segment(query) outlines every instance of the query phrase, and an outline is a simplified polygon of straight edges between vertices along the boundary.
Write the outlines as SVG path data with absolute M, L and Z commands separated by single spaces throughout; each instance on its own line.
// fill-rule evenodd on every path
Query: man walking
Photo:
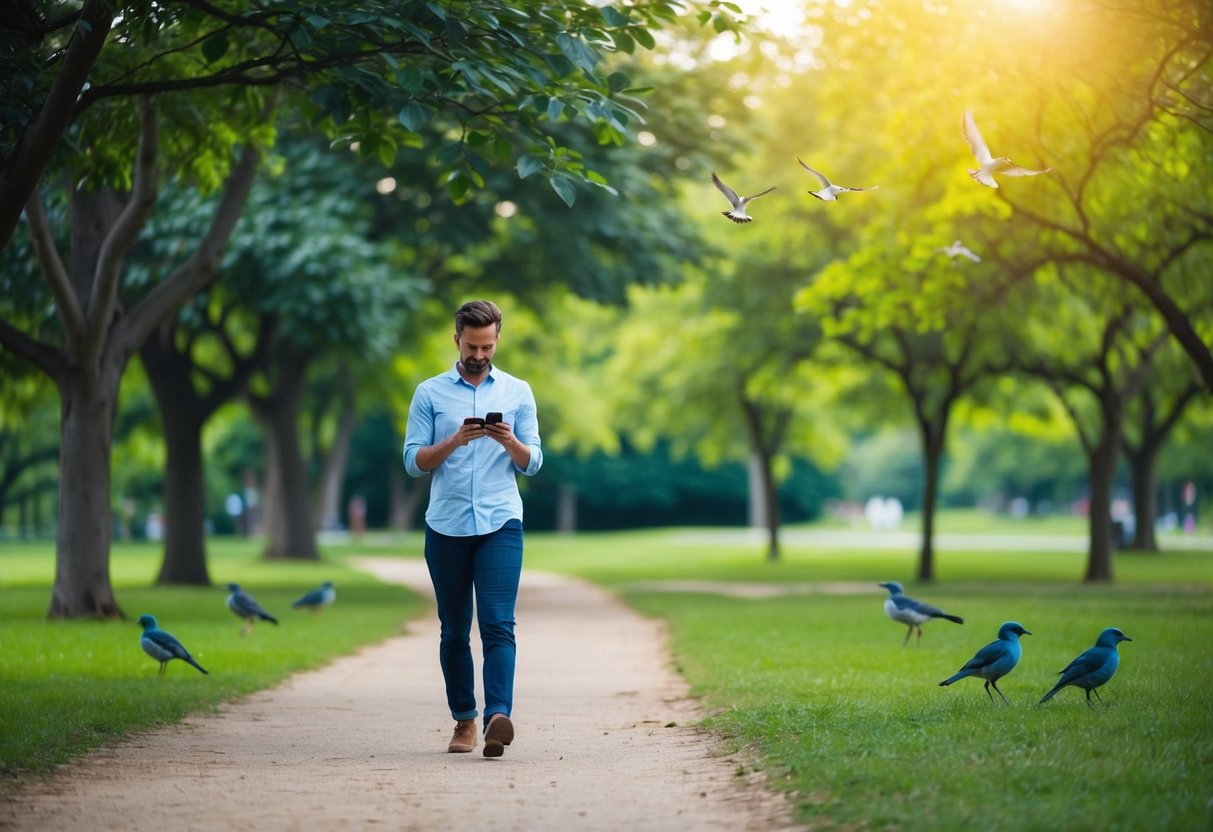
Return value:
M 404 464 L 411 477 L 433 476 L 426 517 L 425 557 L 435 592 L 441 627 L 439 656 L 445 682 L 448 705 L 457 725 L 447 751 L 469 753 L 475 748 L 477 711 L 473 660 L 469 643 L 474 601 L 483 650 L 484 724 L 484 757 L 500 757 L 515 735 L 511 719 L 515 658 L 514 615 L 523 553 L 522 503 L 515 475 L 533 476 L 543 464 L 535 401 L 529 385 L 492 364 L 501 328 L 501 311 L 490 301 L 472 301 L 456 311 L 454 339 L 460 356 L 451 370 L 420 383 L 411 402 L 404 448 Z

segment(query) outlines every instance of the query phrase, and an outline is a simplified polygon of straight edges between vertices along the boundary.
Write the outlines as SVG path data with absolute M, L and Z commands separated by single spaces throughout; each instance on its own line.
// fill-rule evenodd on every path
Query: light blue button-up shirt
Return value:
M 500 529 L 508 520 L 523 518 L 523 508 L 515 473 L 532 476 L 541 468 L 542 456 L 535 400 L 529 384 L 493 366 L 478 387 L 463 380 L 455 364 L 449 371 L 420 383 L 410 405 L 403 455 L 406 470 L 412 477 L 433 476 L 425 520 L 435 531 L 450 536 L 468 536 L 486 534 Z M 466 417 L 484 415 L 499 410 L 517 438 L 531 449 L 527 468 L 518 468 L 500 444 L 487 436 L 459 447 L 433 471 L 423 471 L 416 463 L 417 452 L 444 439 L 459 429 Z

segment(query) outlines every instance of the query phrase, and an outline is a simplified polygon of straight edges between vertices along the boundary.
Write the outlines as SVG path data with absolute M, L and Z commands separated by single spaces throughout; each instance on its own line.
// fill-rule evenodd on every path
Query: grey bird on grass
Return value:
M 1103 704 L 1097 689 L 1107 683 L 1117 671 L 1119 663 L 1118 643 L 1133 640 L 1118 628 L 1110 627 L 1103 630 L 1097 638 L 1095 645 L 1082 653 L 1060 672 L 1060 678 L 1056 685 L 1040 700 L 1041 704 L 1047 702 L 1066 686 L 1071 685 L 1085 689 L 1087 705 L 1093 707 L 1090 694 L 1095 693 L 1096 698 Z
M 863 188 L 846 187 L 833 184 L 825 175 L 810 166 L 797 157 L 798 163 L 818 180 L 823 188 L 816 191 L 811 190 L 807 192 L 823 201 L 837 201 L 838 194 L 846 192 L 860 192 L 876 190 L 880 186 L 874 186 Z
M 902 646 L 907 646 L 911 635 L 917 630 L 919 645 L 922 637 L 922 624 L 936 618 L 948 620 L 958 624 L 964 624 L 963 618 L 946 613 L 934 606 L 911 598 L 903 594 L 903 586 L 898 582 L 891 581 L 877 584 L 888 590 L 889 594 L 884 603 L 884 610 L 889 619 L 908 625 L 908 630 Z
M 241 632 L 241 636 L 247 636 L 258 619 L 265 620 L 277 625 L 279 621 L 263 609 L 256 600 L 242 590 L 238 584 L 230 582 L 227 586 L 230 593 L 226 601 L 228 608 L 246 622 Z
M 159 629 L 156 618 L 149 614 L 142 614 L 137 621 L 143 630 L 139 643 L 145 652 L 160 663 L 157 677 L 165 675 L 167 663 L 174 658 L 182 660 L 204 674 L 209 672 L 196 662 L 179 640 L 169 633 Z
M 984 686 L 990 701 L 994 701 L 990 689 L 991 685 L 1008 705 L 1009 701 L 996 684 L 998 680 L 1013 670 L 1020 660 L 1022 653 L 1019 636 L 1032 634 L 1017 622 L 1010 621 L 1002 624 L 998 632 L 998 639 L 982 648 L 954 675 L 940 682 L 940 686 L 948 686 L 961 679 L 971 676 L 976 676 L 986 680 Z
M 711 174 L 711 180 L 716 187 L 727 199 L 731 206 L 731 210 L 722 212 L 723 216 L 738 224 L 746 224 L 754 220 L 746 213 L 746 209 L 750 202 L 775 190 L 774 186 L 752 196 L 744 197 L 740 196 L 731 188 L 720 180 L 714 170 Z
M 307 593 L 292 603 L 292 607 L 297 609 L 304 608 L 317 612 L 321 611 L 334 602 L 336 596 L 334 584 L 330 581 L 325 581 L 322 586 Z

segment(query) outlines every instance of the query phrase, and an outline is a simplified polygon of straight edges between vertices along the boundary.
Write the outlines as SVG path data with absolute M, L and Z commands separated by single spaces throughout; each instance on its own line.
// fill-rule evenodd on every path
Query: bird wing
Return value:
M 967 248 L 961 248 L 959 252 L 960 254 L 974 262 L 981 262 L 982 258 Z
M 1005 647 L 1001 642 L 997 641 L 989 644 L 979 650 L 964 666 L 961 670 L 978 670 L 989 666 L 1003 658 L 1005 654 Z
M 711 177 L 713 183 L 726 197 L 732 206 L 736 207 L 740 200 L 738 194 L 731 188 L 721 181 L 713 170 Z
M 180 642 L 173 636 L 165 631 L 157 630 L 145 632 L 144 637 L 156 645 L 174 656 L 183 658 L 189 654 Z
M 992 156 L 975 123 L 971 111 L 965 110 L 963 118 L 963 132 L 971 150 L 978 163 L 984 166 L 992 161 Z
M 1017 165 L 1011 165 L 999 171 L 1000 174 L 1013 177 L 1022 177 L 1039 175 L 1050 172 L 1051 168 L 1047 168 L 1040 170 L 1027 169 Z
M 828 188 L 832 184 L 828 179 L 828 178 L 802 161 L 798 156 L 797 159 L 798 163 L 806 170 L 816 177 L 822 186 Z
M 944 615 L 942 610 L 930 604 L 912 599 L 906 598 L 907 604 L 903 605 L 909 608 L 916 612 L 929 617 L 940 617 Z
M 859 188 L 849 187 L 845 187 L 844 190 L 854 192 L 873 191 L 879 189 L 879 186 L 870 186 L 872 187 Z
M 317 589 L 308 592 L 293 603 L 293 607 L 318 605 L 324 601 L 324 589 Z
M 1060 672 L 1061 684 L 1067 684 L 1099 669 L 1106 661 L 1106 656 L 1100 648 L 1090 648 L 1077 657 Z
M 774 186 L 747 198 L 751 201 L 767 194 L 777 189 L 777 186 Z

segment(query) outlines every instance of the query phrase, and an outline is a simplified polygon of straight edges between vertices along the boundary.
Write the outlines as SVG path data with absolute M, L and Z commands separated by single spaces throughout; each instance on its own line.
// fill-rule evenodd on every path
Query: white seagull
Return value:
M 777 187 L 772 187 L 755 195 L 747 197 L 740 197 L 735 191 L 720 180 L 713 170 L 711 177 L 713 184 L 725 195 L 731 206 L 731 210 L 722 212 L 723 216 L 738 224 L 752 223 L 753 219 L 746 212 L 746 208 L 750 202 L 773 191 Z
M 959 256 L 963 256 L 975 262 L 981 262 L 982 258 L 967 247 L 960 240 L 956 240 L 949 246 L 937 248 L 936 251 L 943 253 L 953 260 Z
M 1034 176 L 1049 172 L 1051 168 L 1040 170 L 1026 169 L 1015 164 L 1007 157 L 993 157 L 977 128 L 971 112 L 966 109 L 963 118 L 963 133 L 980 168 L 968 170 L 970 175 L 977 182 L 992 188 L 999 188 L 994 178 L 995 173 L 1013 177 Z
M 876 190 L 880 186 L 874 186 L 866 188 L 857 188 L 845 187 L 833 184 L 826 176 L 809 166 L 797 157 L 799 164 L 817 178 L 822 186 L 822 190 L 808 192 L 822 201 L 836 201 L 837 195 L 844 192 L 858 192 Z

